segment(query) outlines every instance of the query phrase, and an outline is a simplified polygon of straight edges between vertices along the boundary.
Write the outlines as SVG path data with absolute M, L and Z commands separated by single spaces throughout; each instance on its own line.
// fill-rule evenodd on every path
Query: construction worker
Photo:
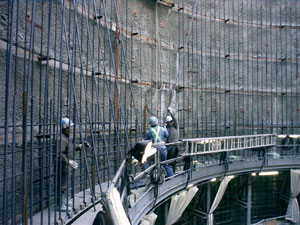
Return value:
M 172 112 L 172 108 L 169 107 L 168 110 L 169 114 L 171 114 L 166 117 L 166 127 L 168 131 L 169 135 L 167 139 L 167 143 L 169 143 L 178 142 L 179 138 L 179 133 L 178 124 L 177 120 Z M 167 159 L 172 159 L 177 157 L 178 153 L 179 150 L 177 145 L 175 144 L 173 145 L 167 145 L 168 155 L 167 154 Z M 172 166 L 174 172 L 175 172 L 176 164 L 176 162 L 173 162 L 169 164 Z
M 166 127 L 168 131 L 169 135 L 167 139 L 167 143 L 178 142 L 179 138 L 179 134 L 178 123 L 176 118 L 173 113 L 171 108 L 169 106 L 168 111 L 170 115 L 166 117 Z
M 165 141 L 166 141 L 169 135 L 167 130 L 164 128 L 158 125 L 158 120 L 156 117 L 152 116 L 151 118 L 150 116 L 149 122 L 151 126 L 146 132 L 146 135 L 145 140 L 150 140 L 155 144 L 162 144 L 157 146 L 156 147 L 160 154 L 160 158 L 161 162 L 167 160 L 167 149 L 165 145 Z M 163 166 L 166 171 L 167 177 L 173 176 L 173 170 L 171 166 L 167 164 L 163 164 Z M 146 169 L 148 167 L 148 163 L 146 162 L 144 165 L 144 169 Z
M 69 118 L 63 118 L 61 122 L 62 127 L 62 131 L 61 140 L 59 140 L 60 147 L 61 153 L 60 162 L 58 165 L 58 180 L 57 184 L 58 190 L 57 200 L 58 206 L 57 210 L 64 212 L 70 212 L 72 209 L 71 205 L 68 203 L 66 194 L 68 177 L 68 169 L 69 165 L 72 169 L 76 170 L 78 167 L 78 163 L 74 160 L 72 159 L 74 154 L 73 147 L 73 142 L 70 137 L 70 134 L 72 134 L 72 132 L 74 124 Z M 81 150 L 83 146 L 80 144 L 76 146 L 76 150 Z M 84 142 L 85 146 L 86 147 L 90 147 L 90 146 L 88 142 Z

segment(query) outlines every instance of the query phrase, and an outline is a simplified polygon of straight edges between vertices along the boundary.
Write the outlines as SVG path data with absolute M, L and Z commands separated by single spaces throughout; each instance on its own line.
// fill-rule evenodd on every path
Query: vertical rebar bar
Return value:
M 280 29 L 280 59 L 279 57 L 280 63 L 279 62 L 280 70 L 280 95 L 281 111 L 280 109 L 281 117 L 281 125 L 280 125 L 282 134 L 283 133 L 285 133 L 284 126 L 285 121 L 284 114 L 284 95 L 285 95 L 283 90 L 284 86 L 284 82 L 283 77 L 284 77 L 283 70 L 283 60 L 282 60 L 284 56 L 283 55 L 283 43 L 282 39 L 283 35 L 283 29 L 284 27 L 282 19 L 282 6 L 280 1 L 279 6 L 280 17 L 279 19 L 280 25 L 279 23 Z
M 116 20 L 116 82 L 118 86 L 119 80 L 119 38 L 120 34 L 119 29 L 119 22 L 120 21 Z M 116 117 L 117 129 L 119 126 L 119 97 L 118 90 L 116 87 L 115 92 L 116 97 L 115 102 L 116 106 L 115 107 Z M 119 0 L 116 0 L 116 12 L 118 18 L 119 16 Z
M 198 18 L 196 21 L 196 35 L 195 33 L 196 39 L 196 72 L 197 70 L 196 79 L 196 83 L 195 87 L 196 95 L 195 99 L 196 103 L 196 111 L 195 115 L 196 119 L 195 123 L 196 127 L 195 137 L 199 137 L 200 133 L 199 134 L 200 129 L 199 124 L 201 120 L 200 121 L 199 116 L 202 114 L 199 114 L 199 105 L 200 100 L 199 97 L 199 93 L 201 93 L 201 89 L 199 83 L 200 69 L 201 65 L 199 65 L 200 61 L 199 52 L 199 36 L 198 23 L 202 24 L 200 23 Z M 197 10 L 196 14 L 198 14 L 198 9 Z M 199 8 L 201 8 L 199 2 Z
M 250 116 L 251 126 L 251 133 L 254 134 L 254 105 L 255 107 L 254 100 L 254 96 L 255 92 L 254 87 L 254 72 L 253 74 L 254 68 L 254 55 L 253 57 L 254 51 L 254 38 L 255 37 L 251 38 L 251 44 L 250 42 L 251 47 L 251 51 L 249 56 L 251 56 L 251 68 L 250 68 L 251 73 L 249 75 L 253 78 L 250 80 L 252 83 L 252 84 L 250 88 L 251 96 L 251 115 L 248 116 Z M 251 29 L 254 29 L 254 24 L 253 19 L 254 21 L 253 8 L 253 1 L 250 1 L 250 17 Z
M 223 0 L 223 7 L 224 7 L 223 11 L 224 29 L 223 27 L 224 37 L 224 51 L 225 55 L 223 59 L 224 63 L 224 98 L 224 102 L 227 102 L 227 88 L 228 90 L 227 83 L 227 73 L 226 54 L 229 54 L 227 53 L 226 42 L 228 37 L 226 35 L 226 28 L 225 21 L 227 20 L 226 15 L 226 2 L 227 1 Z M 224 125 L 224 131 L 223 135 L 226 136 L 227 134 L 227 104 L 225 104 L 224 107 L 224 117 L 223 121 Z
M 296 47 L 295 56 L 295 60 L 296 60 L 295 64 L 296 70 L 295 68 L 296 74 L 296 80 L 298 80 L 300 79 L 299 64 L 300 53 L 299 52 L 299 46 L 298 49 Z M 297 11 L 298 8 L 299 10 L 299 1 L 295 0 L 295 20 L 295 26 L 296 28 L 299 26 L 298 23 L 299 17 Z M 297 107 L 296 110 L 296 124 L 297 130 L 296 128 L 296 133 L 299 133 L 300 131 L 300 125 L 299 121 L 300 107 Z M 299 92 L 299 85 L 297 85 L 296 90 L 296 105 L 300 106 L 299 105 L 300 103 Z M 294 41 L 299 42 L 298 29 L 297 28 L 295 32 L 296 40 Z
M 280 102 L 279 97 L 278 91 L 279 79 L 279 71 L 278 66 L 279 68 L 278 61 L 278 37 L 276 33 L 275 38 L 275 52 L 276 50 L 275 57 L 275 80 L 276 78 L 275 87 L 275 91 L 276 95 L 275 100 L 275 110 L 274 110 L 276 113 L 276 122 L 275 120 L 276 126 L 276 133 L 281 133 L 281 131 L 279 129 L 279 121 L 280 109 L 278 109 L 279 107 Z M 275 23 L 277 26 L 278 22 L 278 18 L 275 14 Z M 277 27 L 276 29 L 278 29 Z
M 208 90 L 207 94 L 207 98 L 209 98 L 209 102 L 208 105 L 210 105 L 209 121 L 207 121 L 209 124 L 209 136 L 213 136 L 213 113 L 215 113 L 216 109 L 213 107 L 215 107 L 213 104 L 213 91 L 212 68 L 212 51 L 213 45 L 212 34 L 213 32 L 212 27 L 213 19 L 212 17 L 211 6 L 210 9 L 206 11 L 208 11 L 207 18 L 208 16 L 209 24 L 208 33 L 209 33 L 208 37 L 209 43 L 208 41 L 209 50 L 208 55 L 209 53 L 209 59 L 207 73 L 207 79 L 209 92 Z M 209 5 L 211 5 L 211 0 L 209 0 Z
M 27 166 L 27 158 L 26 156 L 28 148 L 27 145 L 27 134 L 28 116 L 29 118 L 28 111 L 29 103 L 28 105 L 29 97 L 28 99 L 29 92 L 30 90 L 30 96 L 34 95 L 33 94 L 33 82 L 32 78 L 33 68 L 33 55 L 34 41 L 35 19 L 36 1 L 33 1 L 32 7 L 31 18 L 30 38 L 29 47 L 28 65 L 26 79 L 27 83 L 26 85 L 26 89 L 23 98 L 24 102 L 23 103 L 23 154 L 23 192 L 24 190 L 23 202 L 24 206 L 23 211 L 24 209 L 23 216 L 23 223 L 27 225 L 28 223 L 28 187 Z
M 5 91 L 5 119 L 4 117 L 5 123 L 5 132 L 4 137 L 5 135 L 4 146 L 4 151 L 3 156 L 4 154 L 3 160 L 4 158 L 3 167 L 3 225 L 7 224 L 7 186 L 6 182 L 8 175 L 7 167 L 8 153 L 9 149 L 8 147 L 9 125 L 9 120 L 8 115 L 9 117 L 10 103 L 10 99 L 11 89 L 10 91 L 12 72 L 12 44 L 14 17 L 14 13 L 15 3 L 13 2 L 11 7 L 11 11 L 9 14 L 10 19 L 8 21 L 8 34 L 7 38 L 9 41 L 7 44 L 6 66 Z M 9 0 L 8 3 L 9 5 Z
M 242 125 L 242 129 L 241 133 L 245 135 L 247 134 L 246 129 L 245 123 L 246 111 L 246 102 L 245 104 L 247 97 L 247 90 L 246 88 L 247 86 L 245 82 L 245 75 L 246 77 L 245 66 L 246 55 L 245 51 L 246 51 L 245 39 L 244 32 L 245 34 L 244 27 L 248 25 L 244 22 L 244 2 L 241 2 L 241 32 L 242 38 L 241 36 L 242 50 L 241 54 L 242 62 L 242 75 L 241 73 L 242 79 L 242 83 L 241 81 L 242 86 L 241 89 L 245 92 L 241 95 L 242 101 L 243 112 L 242 115 L 242 122 L 241 120 Z
M 274 116 L 273 107 L 274 107 L 273 100 L 274 102 L 273 85 L 274 81 L 273 74 L 273 46 L 274 48 L 273 42 L 273 38 L 272 19 L 272 10 L 271 6 L 269 7 L 270 19 L 269 24 L 270 28 L 270 32 L 269 30 L 270 36 L 270 125 L 269 123 L 270 129 L 270 133 L 273 133 L 274 131 L 274 123 L 273 114 Z
M 30 184 L 29 183 L 26 185 L 30 185 L 30 222 L 31 225 L 34 224 L 33 219 L 34 210 L 33 206 L 34 198 L 34 159 L 34 141 L 33 137 L 34 131 L 34 99 L 35 98 L 31 97 L 31 117 L 30 136 L 31 145 L 30 148 L 30 173 L 28 170 L 30 177 Z M 28 216 L 27 218 L 25 217 L 26 219 L 25 224 L 28 224 Z M 45 191 L 43 190 L 45 189 L 41 189 L 41 192 Z M 41 222 L 39 223 L 43 224 L 41 219 Z M 43 211 L 42 209 L 41 207 L 41 211 Z M 27 205 L 24 206 L 28 207 Z M 42 200 L 43 202 L 43 199 Z
M 16 107 L 17 89 L 18 87 L 17 82 L 18 72 L 17 74 L 17 69 L 19 65 L 19 61 L 17 55 L 19 39 L 19 35 L 17 35 L 19 32 L 19 0 L 15 3 L 17 4 L 16 15 L 16 31 L 15 29 L 16 38 L 15 43 L 17 44 L 15 47 L 15 55 L 14 59 L 15 63 L 14 72 L 13 103 L 12 108 L 13 106 L 12 119 L 12 170 L 11 174 L 12 179 L 11 190 L 12 195 L 11 200 L 12 204 L 11 209 L 11 220 L 12 224 L 16 223 L 17 208 L 16 205 L 16 188 L 17 184 L 16 179 L 16 167 L 18 163 L 17 164 L 16 151 L 17 151 L 16 146 L 16 128 L 17 122 L 15 118 L 16 118 Z

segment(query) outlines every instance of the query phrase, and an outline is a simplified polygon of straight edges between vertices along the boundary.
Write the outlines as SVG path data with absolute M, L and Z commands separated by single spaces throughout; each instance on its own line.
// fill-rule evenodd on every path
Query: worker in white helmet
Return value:
M 179 138 L 179 129 L 177 120 L 175 116 L 171 107 L 169 107 L 168 110 L 169 115 L 166 118 L 166 127 L 168 131 L 169 135 L 167 139 L 167 143 L 178 142 Z
M 64 212 L 70 212 L 72 209 L 71 205 L 68 202 L 66 198 L 66 194 L 68 178 L 69 173 L 68 172 L 69 166 L 75 170 L 78 168 L 78 163 L 74 160 L 73 141 L 70 136 L 72 132 L 74 124 L 69 118 L 63 118 L 61 122 L 62 129 L 62 133 L 61 138 L 58 142 L 60 146 L 61 155 L 58 167 L 57 198 L 57 202 L 58 206 L 56 210 Z M 76 150 L 81 150 L 83 147 L 82 143 L 76 146 Z M 88 142 L 84 142 L 85 148 L 89 148 L 90 146 Z
M 155 145 L 155 143 L 159 143 L 158 147 L 156 147 L 160 154 L 160 160 L 163 161 L 167 160 L 167 150 L 165 144 L 166 141 L 169 135 L 167 130 L 164 128 L 158 125 L 158 120 L 156 117 L 152 116 L 151 118 L 150 116 L 149 122 L 151 126 L 146 132 L 146 135 L 145 140 L 151 140 Z M 163 164 L 163 166 L 166 171 L 167 177 L 173 176 L 173 170 L 171 166 L 167 164 Z M 144 169 L 146 169 L 148 166 L 147 161 L 144 165 Z
M 169 106 L 168 111 L 169 114 L 166 118 L 166 127 L 168 131 L 169 135 L 167 139 L 167 143 L 174 143 L 178 142 L 179 138 L 179 129 L 177 120 L 175 116 L 174 115 L 173 109 L 170 107 Z M 177 145 L 175 144 L 171 145 L 167 145 L 168 154 L 167 159 L 172 159 L 177 157 L 178 153 L 179 150 Z M 176 164 L 177 163 L 173 162 L 169 164 L 172 166 L 174 172 L 175 172 Z

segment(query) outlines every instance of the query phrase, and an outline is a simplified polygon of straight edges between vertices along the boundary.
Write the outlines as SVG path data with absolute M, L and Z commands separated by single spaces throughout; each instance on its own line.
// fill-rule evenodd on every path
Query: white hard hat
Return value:
M 68 118 L 63 118 L 62 121 L 62 128 L 65 129 L 69 127 L 75 126 L 74 125 L 74 123 Z
M 172 121 L 172 117 L 171 116 L 167 116 L 166 118 L 166 122 L 171 122 Z

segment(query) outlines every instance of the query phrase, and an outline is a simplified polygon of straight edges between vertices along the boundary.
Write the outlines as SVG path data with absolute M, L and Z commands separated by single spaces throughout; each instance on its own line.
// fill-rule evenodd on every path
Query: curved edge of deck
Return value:
M 188 178 L 188 173 L 186 171 L 176 175 L 170 179 L 166 180 L 162 185 L 158 186 L 158 194 L 155 199 L 154 192 L 154 185 L 147 189 L 143 187 L 137 191 L 145 191 L 130 209 L 128 213 L 132 223 L 132 225 L 138 224 L 142 217 L 154 209 L 174 194 L 178 192 L 187 188 L 187 185 L 194 185 L 203 182 L 208 181 L 213 178 L 217 177 L 221 177 L 227 175 L 235 175 L 252 172 L 259 171 L 265 171 L 274 169 L 279 170 L 295 168 L 300 168 L 300 157 L 295 157 L 291 158 L 287 158 L 258 160 L 248 161 L 244 160 L 236 161 L 232 161 L 228 163 L 228 169 L 226 169 L 224 165 L 217 164 L 201 167 L 198 171 L 191 171 L 189 181 Z

